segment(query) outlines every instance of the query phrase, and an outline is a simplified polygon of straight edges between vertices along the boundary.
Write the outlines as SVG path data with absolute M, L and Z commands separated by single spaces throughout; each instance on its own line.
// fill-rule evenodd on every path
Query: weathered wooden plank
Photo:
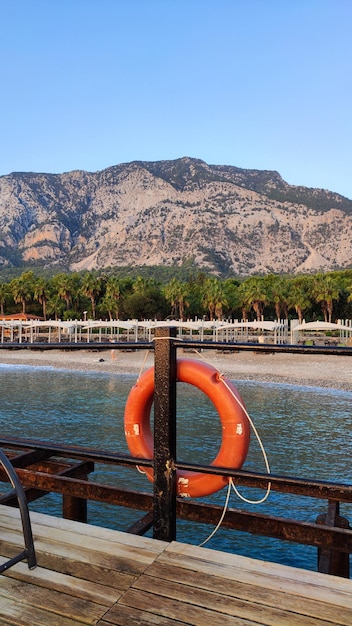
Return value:
M 104 619 L 98 622 L 98 626 L 150 626 L 185 626 L 186 621 L 180 621 L 153 613 L 149 613 L 143 610 L 136 609 L 119 604 L 112 608 L 110 612 L 104 616 Z
M 31 512 L 31 518 L 33 523 L 43 526 L 48 526 L 60 529 L 72 531 L 79 534 L 97 538 L 104 539 L 113 543 L 120 543 L 124 545 L 146 549 L 148 552 L 158 554 L 170 544 L 166 542 L 146 537 L 133 535 L 120 531 L 98 526 L 76 522 L 36 512 Z M 1 509 L 9 509 L 9 507 L 0 507 L 0 517 L 1 515 Z
M 263 586 L 259 586 L 228 578 L 209 575 L 198 571 L 190 570 L 177 566 L 156 562 L 150 566 L 145 574 L 132 587 L 137 588 L 143 583 L 146 575 L 155 577 L 157 588 L 159 584 L 158 580 L 190 586 L 199 589 L 250 602 L 255 598 L 255 603 L 269 607 L 273 607 L 273 597 L 275 608 L 300 614 L 311 618 L 322 619 L 328 622 L 342 624 L 346 626 L 352 626 L 352 609 L 347 609 L 339 606 L 338 620 L 336 616 L 336 605 L 330 604 L 291 594 L 286 591 L 268 589 Z
M 154 604 L 158 606 L 163 605 L 165 599 L 172 599 L 183 605 L 187 605 L 187 611 L 189 605 L 208 610 L 216 610 L 217 615 L 237 617 L 266 626 L 303 626 L 316 626 L 317 618 L 307 616 L 305 611 L 303 615 L 298 614 L 294 607 L 284 610 L 276 607 L 276 594 L 271 594 L 271 602 L 264 605 L 258 601 L 254 593 L 250 601 L 240 599 L 236 595 L 230 596 L 181 583 L 171 582 L 143 575 L 133 584 L 133 589 L 153 594 L 154 598 Z M 320 626 L 329 626 L 345 622 L 335 621 L 336 613 L 333 621 L 324 619 L 321 613 L 318 617 Z M 124 602 L 129 598 L 130 591 L 125 593 Z M 346 626 L 350 626 L 351 613 Z
M 121 605 L 126 605 L 131 608 L 142 610 L 146 612 L 168 618 L 169 619 L 178 621 L 189 626 L 204 626 L 208 624 L 212 626 L 258 626 L 258 622 L 254 622 L 243 618 L 218 613 L 215 607 L 211 610 L 169 598 L 163 598 L 162 601 L 153 594 L 147 593 L 140 590 L 131 589 L 122 597 L 118 604 L 114 606 L 110 613 L 114 612 L 118 612 Z M 292 626 L 287 622 L 279 626 Z M 104 616 L 105 621 L 108 616 Z M 301 626 L 305 626 L 302 621 Z
M 89 601 L 80 599 L 52 589 L 46 589 L 29 583 L 25 583 L 6 577 L 2 577 L 0 588 L 0 607 L 5 597 L 7 601 L 11 601 L 21 609 L 23 605 L 28 605 L 36 609 L 46 610 L 50 614 L 55 614 L 58 621 L 62 617 L 75 620 L 87 624 L 95 624 L 97 620 L 101 618 L 106 611 L 106 607 Z
M 109 567 L 104 567 L 100 564 L 96 564 L 93 562 L 82 562 L 72 550 L 71 554 L 69 550 L 64 554 L 60 554 L 59 548 L 54 554 L 49 545 L 47 551 L 37 551 L 38 565 L 43 568 L 64 574 L 105 585 L 116 587 L 117 590 L 125 590 L 133 581 L 136 575 L 114 570 Z M 16 553 L 16 549 L 0 542 L 0 554 L 8 558 L 12 556 Z
M 60 616 L 59 621 L 58 620 L 58 616 L 22 603 L 18 602 L 15 603 L 5 597 L 1 597 L 0 614 L 0 625 L 3 626 L 59 626 L 76 626 L 83 623 Z
M 147 553 L 143 548 L 140 549 L 118 543 L 115 544 L 94 538 L 89 541 L 87 536 L 75 535 L 71 533 L 69 537 L 67 532 L 55 531 L 55 537 L 53 537 L 53 532 L 50 528 L 48 532 L 41 532 L 40 538 L 35 532 L 35 546 L 38 551 L 51 547 L 53 553 L 65 554 L 70 552 L 74 554 L 84 562 L 89 563 L 93 562 L 107 568 L 115 569 L 124 572 L 135 574 L 141 573 L 155 559 L 155 555 Z
M 91 549 L 88 544 L 85 548 L 77 545 L 60 542 L 54 539 L 39 537 L 36 533 L 35 538 L 35 547 L 39 566 L 41 563 L 41 554 L 48 554 L 78 562 L 82 564 L 82 571 L 85 567 L 95 564 L 102 568 L 133 574 L 138 574 L 145 570 L 146 564 L 141 554 L 141 562 L 138 562 L 138 558 L 131 558 L 124 552 L 117 554 L 113 554 L 96 550 Z M 0 542 L 0 546 L 4 546 L 5 551 L 7 545 L 17 546 L 16 539 L 18 539 L 12 531 L 8 531 L 5 533 L 1 532 Z M 147 565 L 152 561 L 148 560 Z
M 113 587 L 118 591 L 124 591 L 132 583 L 136 576 L 146 568 L 167 544 L 153 540 L 149 538 L 136 537 L 108 529 L 86 525 L 41 514 L 33 513 L 31 517 L 38 563 L 42 567 L 62 574 Z M 23 545 L 22 528 L 18 511 L 9 507 L 0 506 L 0 552 L 3 556 L 8 558 L 16 554 Z
M 203 625 L 220 626 L 259 626 L 331 626 L 352 624 L 352 581 L 194 546 L 174 542 L 170 544 L 156 540 L 34 513 L 31 517 L 39 566 L 34 570 L 29 570 L 25 562 L 19 563 L 0 577 L 0 625 L 72 626 L 76 624 L 98 624 L 102 626 L 153 626 Z M 22 529 L 18 510 L 0 506 L 0 552 L 3 561 L 23 547 Z
M 294 594 L 348 608 L 352 608 L 352 581 L 344 578 L 322 574 L 301 569 L 240 556 L 227 553 L 174 542 L 158 557 L 159 561 L 181 566 L 185 568 L 218 576 L 231 577 L 234 581 L 238 580 L 266 587 L 270 589 L 279 589 Z
M 41 552 L 48 552 L 78 561 L 88 564 L 93 563 L 102 567 L 132 574 L 140 574 L 156 557 L 142 548 L 128 546 L 118 543 L 114 544 L 97 539 L 89 540 L 87 535 L 83 536 L 70 532 L 57 530 L 46 527 L 39 528 L 33 524 L 33 533 L 36 552 L 39 560 Z M 21 533 L 17 530 L 1 528 L 0 541 L 2 545 L 9 545 L 23 547 L 23 541 Z
M 38 565 L 44 568 L 100 584 L 114 587 L 118 590 L 125 590 L 133 581 L 136 575 L 135 572 L 131 574 L 125 572 L 121 572 L 117 567 L 118 564 L 116 559 L 112 560 L 104 559 L 103 563 L 97 558 L 95 563 L 95 554 L 93 551 L 89 552 L 89 547 L 84 551 L 75 549 L 74 546 L 61 545 L 56 543 L 42 542 L 36 535 L 35 545 L 38 563 Z M 18 541 L 12 537 L 12 541 L 9 540 L 10 535 L 0 532 L 0 555 L 7 558 L 14 556 L 18 552 L 21 545 L 21 538 L 18 533 Z
M 146 564 L 149 564 L 161 551 L 167 547 L 168 543 L 147 538 L 130 535 L 121 532 L 80 523 L 35 513 L 31 513 L 31 518 L 33 530 L 33 534 L 37 534 L 41 537 L 72 545 L 85 547 L 87 544 L 87 537 L 95 539 L 94 544 L 95 551 L 110 554 L 115 553 L 123 555 L 136 556 L 141 563 L 144 559 Z M 11 518 L 11 529 L 21 531 L 21 524 L 18 516 L 11 514 L 10 507 L 0 507 L 0 526 L 4 527 L 5 529 L 9 527 L 9 518 Z M 54 528 L 55 534 L 52 533 Z
M 39 567 L 29 570 L 26 564 L 21 562 L 17 564 L 5 572 L 4 575 L 13 579 L 37 585 L 39 587 L 43 587 L 51 589 L 86 600 L 110 607 L 115 602 L 116 602 L 123 592 L 123 590 L 118 590 L 112 587 L 85 580 Z M 0 564 L 6 559 L 0 558 Z M 130 583 L 134 579 L 130 579 Z

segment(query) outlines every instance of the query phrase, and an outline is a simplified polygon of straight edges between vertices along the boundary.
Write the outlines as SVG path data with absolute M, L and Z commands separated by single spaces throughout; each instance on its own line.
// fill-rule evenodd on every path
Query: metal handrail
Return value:
M 10 495 L 16 495 L 18 501 L 22 524 L 25 547 L 19 554 L 0 565 L 0 573 L 5 571 L 20 561 L 27 559 L 28 568 L 31 569 L 35 568 L 37 564 L 29 513 L 27 499 L 21 483 L 11 463 L 0 448 L 0 462 L 6 473 L 13 488 L 10 494 L 1 497 L 0 501 L 6 498 Z

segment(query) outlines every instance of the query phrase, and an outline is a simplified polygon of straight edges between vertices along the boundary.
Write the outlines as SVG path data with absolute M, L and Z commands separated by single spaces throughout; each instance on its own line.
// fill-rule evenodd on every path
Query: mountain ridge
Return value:
M 118 164 L 96 172 L 77 170 L 60 174 L 25 172 L 16 172 L 0 177 L 0 267 L 11 267 L 44 265 L 72 270 L 88 270 L 119 266 L 158 265 L 181 265 L 185 259 L 193 258 L 195 265 L 217 273 L 230 273 L 241 275 L 343 269 L 350 266 L 352 255 L 352 200 L 327 190 L 288 185 L 277 171 L 244 169 L 225 165 L 210 165 L 199 159 L 184 157 L 174 160 L 140 161 Z

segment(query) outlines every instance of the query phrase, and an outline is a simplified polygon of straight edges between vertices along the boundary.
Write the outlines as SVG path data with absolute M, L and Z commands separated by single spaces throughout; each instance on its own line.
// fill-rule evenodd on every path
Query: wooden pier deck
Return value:
M 160 625 L 167 626 L 195 625 L 200 626 L 265 625 L 280 626 L 341 625 L 350 626 L 352 622 L 352 581 L 344 579 L 175 542 L 169 543 L 35 513 L 31 517 L 38 564 L 37 568 L 29 571 L 26 562 L 19 563 L 0 576 L 0 625 L 43 626 L 73 626 L 78 624 L 136 626 Z M 18 510 L 0 505 L 0 563 L 23 549 L 22 533 Z

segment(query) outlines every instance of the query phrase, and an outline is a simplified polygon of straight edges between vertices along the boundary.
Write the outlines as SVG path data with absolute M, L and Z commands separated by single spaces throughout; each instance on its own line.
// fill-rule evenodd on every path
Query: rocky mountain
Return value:
M 325 190 L 293 186 L 286 183 L 277 172 L 242 169 L 230 166 L 209 165 L 202 161 L 186 157 L 172 161 L 134 162 L 114 166 L 99 172 L 74 171 L 62 174 L 16 173 L 0 177 L 0 266 L 17 267 L 53 266 L 60 270 L 87 270 L 117 266 L 160 265 L 180 265 L 184 260 L 192 258 L 195 265 L 217 272 L 248 276 L 255 273 L 311 271 L 321 269 L 325 271 L 350 266 L 352 261 L 352 201 L 338 194 Z

